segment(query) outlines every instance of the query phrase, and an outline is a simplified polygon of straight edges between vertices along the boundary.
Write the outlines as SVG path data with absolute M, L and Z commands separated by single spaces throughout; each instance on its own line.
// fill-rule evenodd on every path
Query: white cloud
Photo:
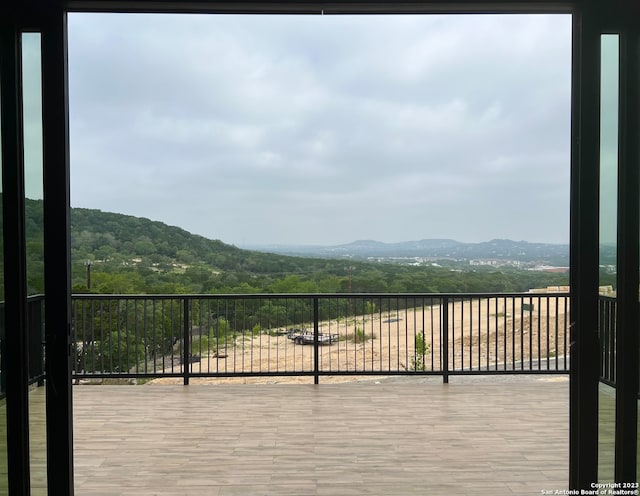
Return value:
M 72 204 L 146 216 L 232 243 L 347 242 L 359 237 L 393 241 L 433 237 L 480 240 L 501 236 L 536 241 L 568 242 L 570 115 L 570 16 L 164 16 L 71 14 L 70 19 L 70 90 L 72 165 Z M 523 231 L 522 218 L 535 210 L 536 222 Z

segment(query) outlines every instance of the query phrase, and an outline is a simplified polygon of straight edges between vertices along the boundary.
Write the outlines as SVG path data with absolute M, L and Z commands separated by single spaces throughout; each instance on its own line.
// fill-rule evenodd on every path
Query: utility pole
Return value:
M 91 260 L 87 260 L 85 263 L 86 268 L 87 282 L 87 289 L 91 291 L 91 268 L 92 264 Z
M 350 294 L 352 291 L 352 275 L 354 270 L 355 272 L 355 267 L 353 266 L 344 267 L 348 274 L 348 290 Z
M 352 278 L 353 272 L 356 268 L 353 266 L 348 266 L 344 268 L 347 271 L 348 275 L 348 292 L 352 294 Z M 350 297 L 347 301 L 347 315 L 351 315 L 351 311 L 352 303 L 351 298 Z

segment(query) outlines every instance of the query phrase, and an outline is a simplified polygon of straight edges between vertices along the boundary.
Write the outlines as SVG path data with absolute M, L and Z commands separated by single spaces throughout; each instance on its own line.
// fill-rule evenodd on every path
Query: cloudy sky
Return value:
M 69 56 L 72 205 L 146 217 L 240 246 L 263 244 L 337 244 L 364 238 L 390 242 L 444 237 L 465 241 L 482 241 L 498 237 L 547 242 L 569 242 L 570 86 L 571 16 L 174 16 L 71 14 L 69 18 Z

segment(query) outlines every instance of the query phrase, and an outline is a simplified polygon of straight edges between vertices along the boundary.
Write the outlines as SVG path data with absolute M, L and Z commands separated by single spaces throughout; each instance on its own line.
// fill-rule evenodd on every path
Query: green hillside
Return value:
M 72 209 L 72 252 L 74 284 L 79 290 L 86 285 L 86 262 L 91 261 L 92 279 L 92 290 L 101 290 L 100 285 L 110 278 L 99 274 L 125 274 L 132 279 L 122 291 L 129 292 L 133 289 L 146 292 L 251 292 L 267 290 L 270 285 L 286 276 L 298 275 L 307 277 L 314 273 L 327 275 L 339 271 L 344 272 L 344 262 L 269 254 L 241 249 L 218 240 L 210 240 L 200 236 L 191 234 L 180 228 L 143 218 L 86 209 Z M 304 290 L 314 291 L 319 288 L 305 285 Z M 101 288 L 109 292 L 112 288 Z
M 72 275 L 74 292 L 125 293 L 277 293 L 321 292 L 325 293 L 348 292 L 490 292 L 523 291 L 533 287 L 569 284 L 567 275 L 528 271 L 485 269 L 463 271 L 440 267 L 425 267 L 319 258 L 296 257 L 245 250 L 214 240 L 191 234 L 182 229 L 147 219 L 96 210 L 75 208 L 71 210 L 72 252 Z M 42 201 L 26 200 L 29 293 L 43 292 Z M 90 265 L 90 289 L 87 265 Z

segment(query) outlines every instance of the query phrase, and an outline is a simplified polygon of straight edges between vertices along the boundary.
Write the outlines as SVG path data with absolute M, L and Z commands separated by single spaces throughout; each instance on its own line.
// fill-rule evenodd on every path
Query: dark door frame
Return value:
M 24 213 L 25 196 L 24 191 L 22 104 L 21 30 L 18 23 L 19 12 L 5 4 L 0 10 L 0 116 L 2 148 L 2 179 L 5 309 L 5 339 L 3 353 L 3 365 L 6 376 L 6 406 L 7 432 L 0 435 L 6 436 L 7 448 L 8 487 L 10 494 L 29 494 L 30 488 L 29 456 L 28 383 L 27 300 L 26 267 L 26 251 Z
M 639 389 L 639 340 L 638 335 L 640 327 L 638 298 L 639 278 L 640 203 L 638 197 L 640 186 L 640 26 L 629 19 L 624 19 L 618 28 L 620 59 L 619 118 L 618 223 L 617 254 L 618 266 L 617 275 L 618 301 L 616 355 L 616 405 L 615 428 L 615 481 L 628 482 L 637 480 L 638 397 Z
M 18 13 L 10 8 L 13 2 L 4 2 L 0 9 L 2 90 L 4 202 L 5 268 L 12 268 L 5 281 L 8 307 L 10 297 L 15 304 L 15 312 L 7 315 L 7 329 L 23 329 L 25 316 L 24 219 L 19 218 L 24 195 L 21 183 L 21 116 L 15 103 L 20 101 L 18 48 L 20 30 L 27 26 L 42 32 L 45 245 L 46 340 L 47 352 L 47 427 L 49 495 L 73 495 L 72 398 L 70 368 L 70 215 L 66 12 L 159 12 L 332 14 L 353 13 L 569 13 L 573 15 L 571 175 L 571 295 L 570 465 L 569 482 L 570 489 L 589 488 L 597 479 L 598 375 L 597 304 L 598 276 L 599 99 L 600 35 L 610 25 L 621 32 L 621 161 L 619 195 L 619 248 L 620 286 L 628 297 L 620 303 L 618 355 L 629 357 L 618 361 L 618 379 L 634 374 L 619 385 L 617 458 L 621 461 L 635 451 L 637 438 L 638 342 L 638 151 L 639 132 L 638 61 L 640 8 L 634 0 L 580 1 L 536 0 L 522 1 L 500 0 L 410 0 L 399 2 L 388 0 L 351 0 L 340 2 L 254 0 L 250 1 L 170 0 L 26 0 Z M 29 424 L 24 400 L 20 359 L 10 365 L 7 384 L 12 426 Z M 28 456 L 24 452 L 25 439 L 16 436 L 10 448 L 12 494 L 28 494 Z M 621 462 L 615 477 L 631 477 L 630 463 Z M 10 351 L 23 349 L 20 340 L 8 344 Z

